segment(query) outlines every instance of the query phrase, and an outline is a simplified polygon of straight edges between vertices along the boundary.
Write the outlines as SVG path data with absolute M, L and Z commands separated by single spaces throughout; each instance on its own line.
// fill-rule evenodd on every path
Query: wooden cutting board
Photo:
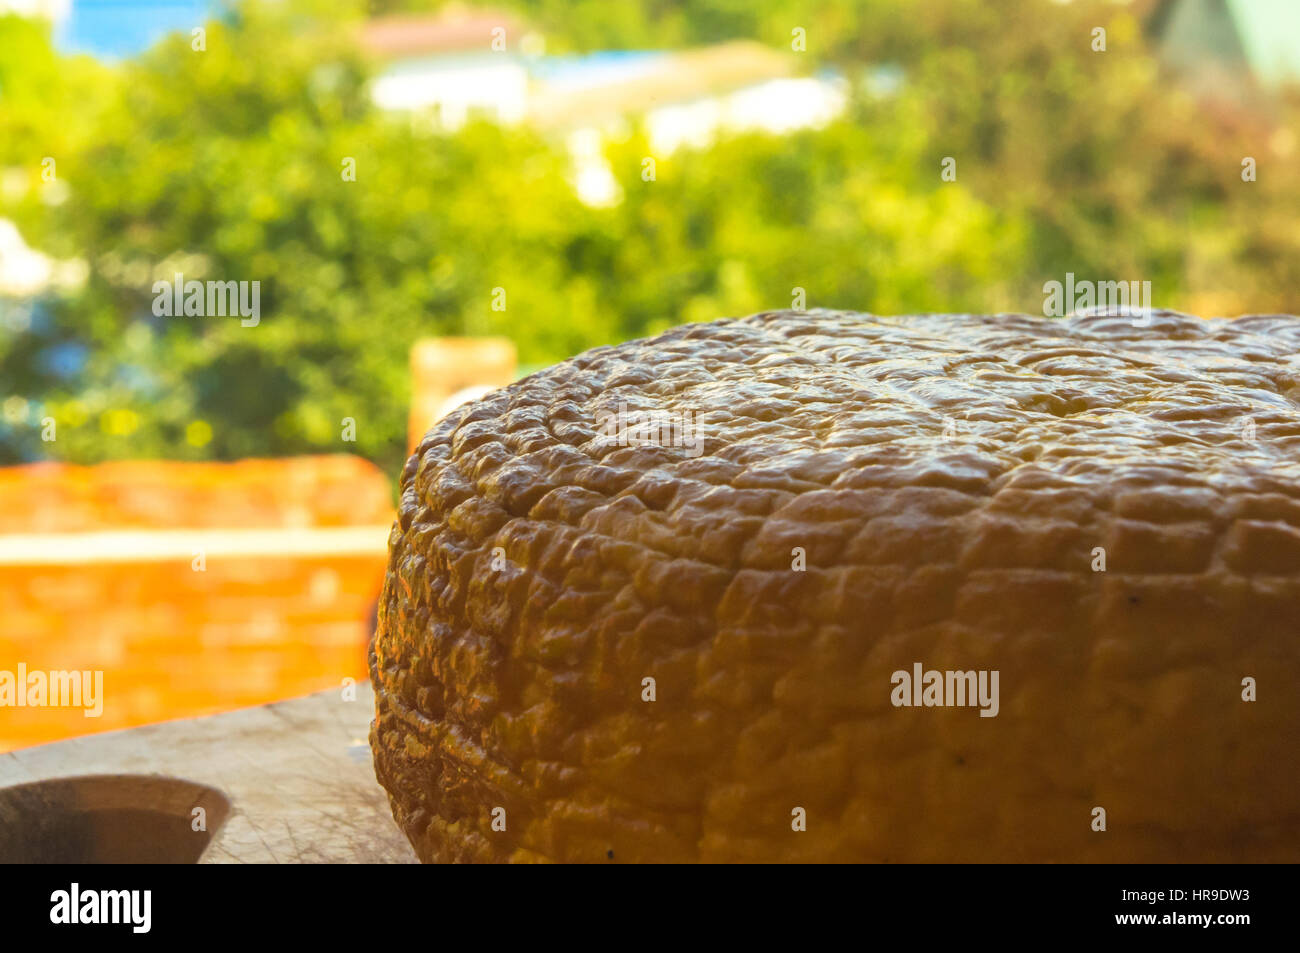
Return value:
M 392 820 L 385 792 L 375 780 L 367 737 L 374 707 L 368 682 L 354 686 L 355 700 L 345 700 L 342 688 L 236 712 L 99 734 L 0 754 L 0 861 L 195 860 L 201 863 L 415 863 L 414 853 Z M 200 817 L 206 830 L 194 831 Z

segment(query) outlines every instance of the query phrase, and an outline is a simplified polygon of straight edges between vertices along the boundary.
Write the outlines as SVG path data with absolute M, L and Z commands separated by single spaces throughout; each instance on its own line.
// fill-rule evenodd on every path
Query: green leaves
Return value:
M 395 473 L 405 449 L 409 347 L 422 335 L 504 334 L 516 341 L 523 366 L 547 365 L 588 347 L 655 333 L 675 323 L 791 306 L 801 288 L 807 304 L 881 312 L 1036 310 L 1049 277 L 1152 279 L 1157 303 L 1197 310 L 1211 290 L 1224 310 L 1295 308 L 1300 239 L 1293 226 L 1300 202 L 1283 169 L 1298 140 L 1295 103 L 1278 103 L 1276 123 L 1218 122 L 1157 70 L 1128 10 L 1111 4 L 954 0 L 687 0 L 620 4 L 531 1 L 515 4 L 547 33 L 551 50 L 693 44 L 753 34 L 782 49 L 794 25 L 807 30 L 806 68 L 836 62 L 859 93 L 845 117 L 823 129 L 784 136 L 734 135 L 706 148 L 656 155 L 642 132 L 608 138 L 603 149 L 623 200 L 605 209 L 583 206 L 572 189 L 574 166 L 561 137 L 479 123 L 442 135 L 421 120 L 376 110 L 365 86 L 373 66 L 360 59 L 351 34 L 362 4 L 244 2 L 208 30 L 202 53 L 181 33 L 118 68 L 52 53 L 46 30 L 9 15 L 0 20 L 0 216 L 16 221 L 29 244 L 54 258 L 83 261 L 88 279 L 42 299 L 28 318 L 0 321 L 0 378 L 16 401 L 0 424 L 0 459 L 225 456 L 358 451 Z M 261 282 L 262 318 L 255 328 L 221 317 L 157 318 L 151 313 L 152 282 L 181 270 L 190 278 Z M 883 95 L 860 83 L 865 71 L 888 67 L 903 81 Z M 31 423 L 47 413 L 60 417 L 58 442 L 41 444 Z M 1259 157 L 1259 182 L 1244 184 L 1237 176 L 1243 154 Z M 1088 29 L 1108 26 L 1109 52 L 1091 52 Z M 58 189 L 40 180 L 44 157 L 57 160 Z M 340 443 L 341 418 L 356 419 L 356 443 Z M 940 179 L 944 158 L 955 160 L 955 181 Z M 495 288 L 504 289 L 505 310 L 492 309 Z

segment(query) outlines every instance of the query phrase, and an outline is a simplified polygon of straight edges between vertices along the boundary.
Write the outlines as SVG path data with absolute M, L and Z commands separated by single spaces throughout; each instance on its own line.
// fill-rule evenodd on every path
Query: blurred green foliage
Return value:
M 679 323 L 790 306 L 795 287 L 806 289 L 808 305 L 882 312 L 1040 310 L 1043 282 L 1065 276 L 1152 280 L 1158 305 L 1229 310 L 1297 310 L 1300 192 L 1284 171 L 1300 129 L 1294 97 L 1266 99 L 1248 110 L 1213 108 L 1161 75 L 1130 12 L 1109 3 L 1054 4 L 1043 0 L 638 0 L 524 0 L 511 4 L 546 33 L 551 50 L 673 46 L 749 36 L 788 48 L 793 27 L 807 31 L 807 68 L 835 65 L 855 84 L 849 114 L 826 128 L 782 137 L 744 135 L 658 159 L 655 182 L 641 181 L 642 158 L 651 152 L 639 131 L 607 148 L 625 199 L 613 208 L 588 208 L 574 197 L 562 144 L 529 130 L 476 123 L 446 135 L 373 108 L 352 31 L 366 4 L 247 1 L 208 28 L 205 53 L 178 35 L 119 67 L 52 53 L 46 31 L 29 21 L 0 16 L 0 209 L 42 253 L 87 262 L 87 281 L 24 307 L 0 300 L 0 463 L 50 456 L 79 462 L 124 457 L 209 458 L 356 451 L 396 473 L 405 449 L 409 346 L 422 335 L 503 334 L 516 341 L 524 365 L 539 365 Z M 261 282 L 261 323 L 252 329 L 233 319 L 153 316 L 152 280 L 173 274 Z M 871 92 L 870 68 L 900 70 L 903 86 L 890 96 Z M 408 0 L 368 4 L 378 12 L 440 5 Z M 1241 157 L 1258 158 L 1259 182 L 1241 182 Z M 1091 51 L 1090 29 L 1108 27 L 1108 52 Z M 58 189 L 40 179 L 44 157 L 56 158 Z M 41 442 L 40 419 L 54 417 L 59 439 Z M 957 181 L 940 180 L 943 157 L 957 159 Z M 356 444 L 341 441 L 344 417 L 356 420 Z M 345 157 L 356 159 L 356 182 L 340 175 Z M 507 289 L 506 310 L 491 309 L 496 287 Z

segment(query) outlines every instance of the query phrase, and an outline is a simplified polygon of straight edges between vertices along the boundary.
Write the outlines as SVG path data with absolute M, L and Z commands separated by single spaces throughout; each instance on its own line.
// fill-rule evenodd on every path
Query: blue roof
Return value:
M 577 89 L 600 87 L 611 83 L 629 81 L 654 72 L 671 54 L 660 51 L 604 51 L 584 55 L 544 57 L 529 65 L 530 72 L 553 86 Z

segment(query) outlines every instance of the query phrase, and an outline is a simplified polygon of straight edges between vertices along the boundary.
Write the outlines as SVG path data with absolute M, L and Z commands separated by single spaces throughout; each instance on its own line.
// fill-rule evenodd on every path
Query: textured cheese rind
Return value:
M 428 433 L 406 465 L 371 664 L 378 705 L 371 746 L 397 820 L 424 861 L 1300 861 L 1300 318 L 1278 315 L 1212 321 L 1161 311 L 1148 318 L 937 315 L 893 318 L 815 310 L 683 326 L 657 338 L 589 351 L 456 410 Z M 918 662 L 931 669 L 1000 671 L 1000 714 L 982 719 L 974 708 L 892 707 L 890 673 Z M 600 440 L 599 416 L 620 406 L 695 413 L 705 447 L 621 446 Z M 1258 680 L 1258 701 L 1241 700 L 1244 677 Z M 791 831 L 793 808 L 806 809 L 807 831 Z M 641 701 L 643 678 L 656 679 L 657 700 Z M 1092 830 L 1093 808 L 1106 808 L 1107 831 Z M 795 546 L 806 552 L 806 571 L 791 570 Z M 505 831 L 492 829 L 495 807 L 505 808 Z M 1093 571 L 1096 547 L 1105 548 L 1106 571 Z

